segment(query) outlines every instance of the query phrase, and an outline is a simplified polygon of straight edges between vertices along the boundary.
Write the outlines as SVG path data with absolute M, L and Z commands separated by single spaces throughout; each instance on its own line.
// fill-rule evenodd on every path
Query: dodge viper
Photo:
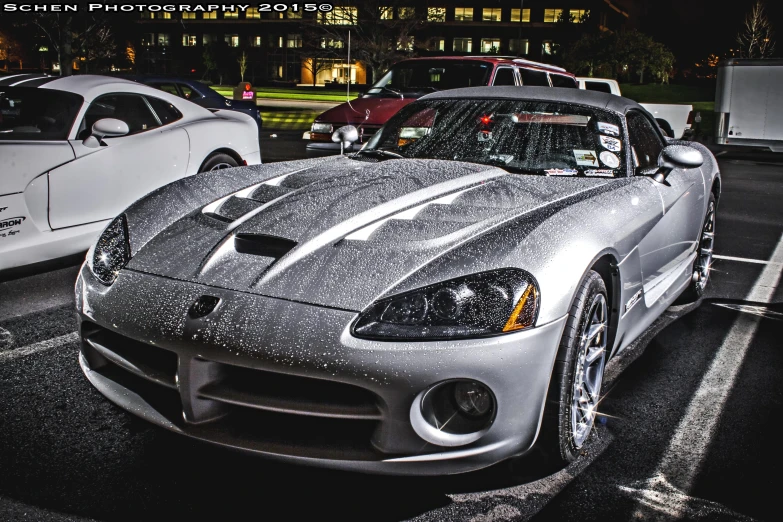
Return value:
M 256 121 L 249 116 L 230 110 L 210 111 L 181 98 L 138 83 L 104 76 L 86 75 L 61 78 L 29 74 L 0 76 L 0 270 L 85 252 L 113 217 L 141 196 L 172 181 L 200 172 L 261 162 Z
M 87 255 L 75 288 L 81 335 L 80 365 L 92 385 L 117 405 L 160 426 L 191 437 L 279 459 L 320 466 L 388 474 L 444 474 L 475 470 L 539 447 L 557 464 L 576 460 L 597 422 L 605 363 L 632 343 L 675 300 L 698 303 L 709 280 L 720 179 L 715 158 L 700 144 L 665 139 L 652 116 L 634 102 L 614 95 L 570 89 L 526 87 L 482 87 L 432 93 L 403 108 L 356 154 L 225 170 L 173 182 L 131 205 L 108 225 Z M 340 129 L 335 139 L 355 139 L 356 129 Z

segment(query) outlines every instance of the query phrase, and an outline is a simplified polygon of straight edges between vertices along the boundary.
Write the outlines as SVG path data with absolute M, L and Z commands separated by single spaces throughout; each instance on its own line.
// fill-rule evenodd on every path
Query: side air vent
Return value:
M 249 254 L 273 258 L 276 260 L 282 257 L 296 246 L 296 242 L 283 238 L 259 234 L 239 233 L 234 237 L 234 246 L 236 251 L 240 253 Z

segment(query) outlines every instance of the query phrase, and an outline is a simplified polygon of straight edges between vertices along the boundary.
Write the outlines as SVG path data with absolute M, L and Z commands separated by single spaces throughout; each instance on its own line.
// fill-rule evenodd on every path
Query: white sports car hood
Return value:
M 147 239 L 134 232 L 138 212 L 129 214 L 130 241 L 134 253 L 129 269 L 213 286 L 357 311 L 422 267 L 447 252 L 520 218 L 542 219 L 600 189 L 608 179 L 569 179 L 514 175 L 497 168 L 477 164 L 430 160 L 391 160 L 378 163 L 341 158 L 303 163 L 274 164 L 252 167 L 258 174 L 255 183 L 246 184 L 159 227 L 160 232 Z M 134 238 L 143 240 L 143 246 L 134 243 Z

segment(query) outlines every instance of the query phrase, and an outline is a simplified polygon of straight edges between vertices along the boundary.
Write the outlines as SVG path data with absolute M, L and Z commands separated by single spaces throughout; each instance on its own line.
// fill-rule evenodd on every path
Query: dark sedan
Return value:
M 190 79 L 152 76 L 134 76 L 129 79 L 143 83 L 188 100 L 207 109 L 227 109 L 239 111 L 249 115 L 254 118 L 260 131 L 263 123 L 260 113 L 254 101 L 229 100 L 202 82 Z

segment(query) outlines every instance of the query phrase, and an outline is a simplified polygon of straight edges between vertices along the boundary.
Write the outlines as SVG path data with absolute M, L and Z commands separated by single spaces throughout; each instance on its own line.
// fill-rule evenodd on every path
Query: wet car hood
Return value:
M 363 123 L 373 125 L 383 125 L 392 116 L 403 107 L 418 99 L 410 96 L 403 99 L 396 97 L 369 97 L 367 98 L 358 98 L 349 103 L 344 103 L 326 111 L 317 117 L 315 121 L 339 124 L 349 123 L 356 125 Z
M 361 310 L 424 266 L 448 252 L 506 224 L 524 219 L 540 219 L 589 196 L 592 190 L 612 180 L 517 175 L 489 166 L 451 161 L 402 159 L 374 162 L 338 157 L 316 163 L 289 162 L 249 167 L 251 182 L 231 191 L 169 223 L 140 247 L 128 265 L 129 269 L 207 285 L 348 310 Z M 134 223 L 129 224 L 132 247 L 135 235 Z M 486 252 L 490 265 L 492 252 Z

